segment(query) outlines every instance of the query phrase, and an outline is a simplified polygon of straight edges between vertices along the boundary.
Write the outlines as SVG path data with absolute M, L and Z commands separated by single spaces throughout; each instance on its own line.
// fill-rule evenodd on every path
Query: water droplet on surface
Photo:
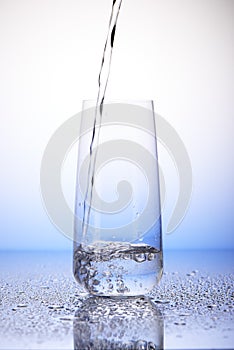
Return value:
M 136 346 L 136 350 L 147 350 L 147 342 L 142 340 L 138 340 L 140 341 L 137 341 Z
M 58 310 L 63 309 L 63 306 L 61 305 L 49 305 L 48 308 L 54 310 Z
M 124 345 L 124 349 L 127 350 L 134 350 L 135 348 L 135 343 L 131 341 L 132 342 L 125 343 Z
M 149 342 L 148 345 L 148 350 L 156 350 L 157 349 L 155 344 L 151 342 Z
M 20 308 L 24 308 L 28 306 L 27 304 L 18 304 L 17 307 Z
M 184 322 L 174 322 L 175 325 L 186 325 L 186 323 Z
M 65 316 L 58 318 L 63 321 L 73 321 L 74 317 L 72 316 Z
M 188 313 L 182 313 L 178 315 L 181 317 L 186 317 L 191 315 Z
M 167 304 L 171 302 L 168 300 L 163 300 L 158 299 L 154 300 L 155 303 L 162 304 Z

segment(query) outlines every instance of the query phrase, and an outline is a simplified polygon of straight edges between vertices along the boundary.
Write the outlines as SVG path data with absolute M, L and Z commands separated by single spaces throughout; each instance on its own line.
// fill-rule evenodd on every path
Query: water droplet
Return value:
M 188 313 L 182 313 L 178 315 L 181 317 L 186 317 L 191 315 Z
M 137 341 L 136 346 L 136 350 L 147 350 L 147 342 L 142 340 L 138 340 L 140 341 Z
M 124 348 L 124 349 L 129 350 L 134 350 L 135 348 L 135 344 L 132 340 L 131 342 L 125 343 Z
M 186 323 L 184 322 L 174 322 L 175 325 L 186 325 Z
M 58 318 L 63 321 L 73 321 L 73 316 L 64 316 L 62 317 Z
M 28 306 L 27 304 L 18 304 L 17 307 L 22 308 L 24 308 Z
M 63 308 L 63 306 L 61 305 L 49 305 L 48 308 L 54 310 L 59 310 Z
M 154 300 L 155 303 L 163 304 L 167 304 L 171 302 L 168 300 L 156 299 L 158 300 Z

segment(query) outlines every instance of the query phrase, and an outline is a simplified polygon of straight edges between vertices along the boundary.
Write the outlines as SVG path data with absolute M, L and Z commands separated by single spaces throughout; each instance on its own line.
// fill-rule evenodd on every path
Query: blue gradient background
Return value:
M 163 234 L 165 249 L 219 249 L 234 248 L 233 230 L 234 226 L 233 145 L 233 127 L 234 49 L 233 45 L 234 29 L 233 24 L 234 2 L 230 0 L 124 0 L 116 37 L 111 76 L 108 89 L 108 98 L 155 99 L 155 111 L 162 116 L 177 130 L 189 153 L 193 169 L 193 195 L 188 212 L 180 226 L 170 235 Z M 97 77 L 106 33 L 111 1 L 77 0 L 0 0 L 0 109 L 1 117 L 0 140 L 1 144 L 0 153 L 1 160 L 0 203 L 0 249 L 71 249 L 72 243 L 52 225 L 43 207 L 40 192 L 40 164 L 43 153 L 50 136 L 62 123 L 81 109 L 81 100 L 97 97 Z M 174 206 L 178 190 L 175 166 L 159 144 L 159 157 L 167 183 L 167 196 L 163 217 L 164 232 Z M 63 184 L 67 200 L 72 203 L 74 190 L 75 165 L 75 150 L 65 163 Z

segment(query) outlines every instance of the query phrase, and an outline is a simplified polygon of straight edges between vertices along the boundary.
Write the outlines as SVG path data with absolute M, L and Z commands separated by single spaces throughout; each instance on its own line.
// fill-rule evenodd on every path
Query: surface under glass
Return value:
M 164 256 L 164 275 L 158 287 L 151 292 L 149 299 L 145 300 L 138 298 L 122 300 L 99 299 L 91 298 L 81 292 L 79 285 L 74 281 L 72 273 L 72 252 L 0 252 L 0 286 L 1 290 L 0 307 L 0 349 L 78 349 L 87 346 L 95 348 L 100 341 L 100 348 L 116 347 L 127 344 L 139 349 L 150 348 L 146 338 L 154 337 L 164 349 L 229 349 L 234 348 L 234 333 L 233 310 L 234 289 L 233 278 L 234 267 L 233 262 L 233 251 L 165 251 Z

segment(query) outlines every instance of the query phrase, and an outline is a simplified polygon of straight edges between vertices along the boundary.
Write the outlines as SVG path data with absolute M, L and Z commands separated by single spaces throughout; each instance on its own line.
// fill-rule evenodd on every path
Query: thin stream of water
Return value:
M 98 80 L 98 93 L 95 111 L 93 130 L 92 135 L 92 139 L 90 145 L 90 156 L 85 197 L 84 202 L 84 207 L 82 228 L 82 232 L 83 240 L 86 235 L 89 224 L 91 208 L 95 173 L 95 168 L 98 150 L 100 130 L 101 126 L 102 118 L 103 106 L 110 73 L 111 64 L 116 28 L 122 2 L 122 0 L 113 0 L 107 36 L 104 48 Z

